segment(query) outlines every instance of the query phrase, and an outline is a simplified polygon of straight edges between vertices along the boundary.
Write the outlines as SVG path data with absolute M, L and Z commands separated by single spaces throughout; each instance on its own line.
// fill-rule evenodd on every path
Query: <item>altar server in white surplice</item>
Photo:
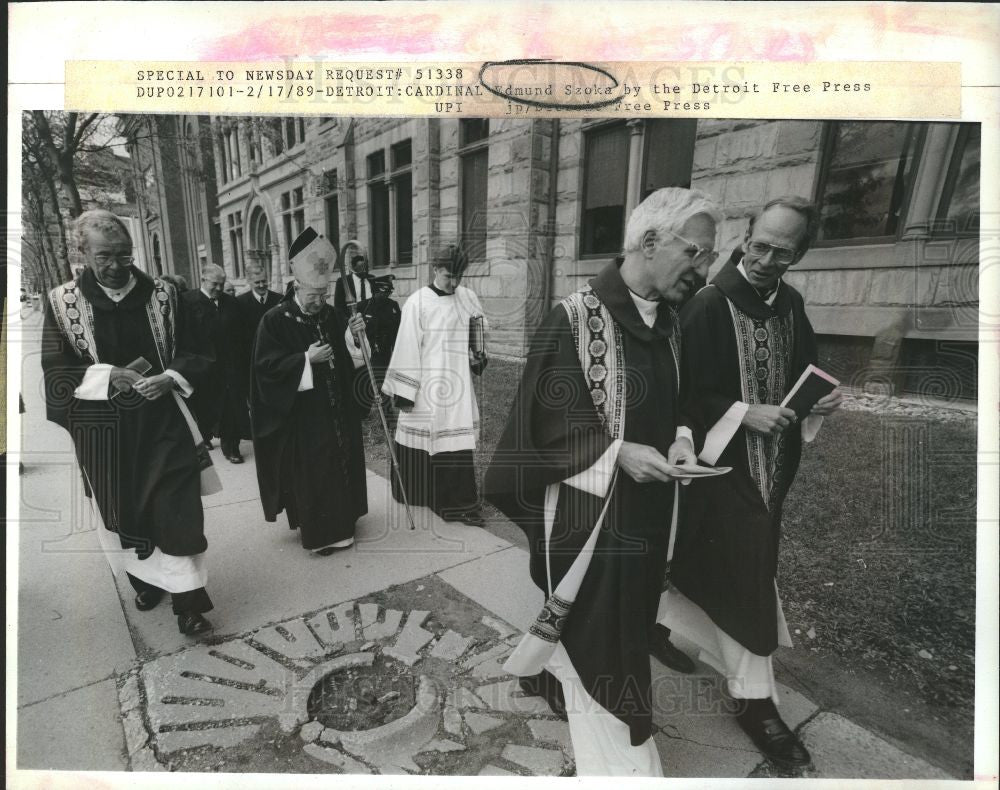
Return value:
M 400 412 L 395 433 L 395 448 L 408 503 L 427 506 L 447 521 L 462 522 L 472 526 L 483 526 L 473 460 L 479 431 L 479 417 L 473 377 L 480 375 L 488 363 L 485 347 L 472 341 L 477 318 L 485 330 L 485 317 L 477 295 L 459 284 L 468 260 L 459 247 L 451 246 L 433 260 L 434 282 L 411 295 L 404 304 L 397 341 L 382 388 L 384 393 L 393 397 Z M 393 496 L 400 501 L 399 480 L 392 476 Z

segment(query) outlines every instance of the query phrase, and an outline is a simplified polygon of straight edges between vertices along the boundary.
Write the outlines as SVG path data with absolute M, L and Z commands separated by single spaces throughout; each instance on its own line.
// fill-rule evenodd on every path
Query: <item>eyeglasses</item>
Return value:
M 103 266 L 115 262 L 123 266 L 131 266 L 135 260 L 134 256 L 128 255 L 108 255 L 103 254 L 94 256 L 96 263 Z
M 798 258 L 799 251 L 776 246 L 760 241 L 751 241 L 748 245 L 748 251 L 758 258 L 762 258 L 771 253 L 773 263 L 785 266 L 790 265 Z
M 719 253 L 713 250 L 701 246 L 671 231 L 667 231 L 670 235 L 688 245 L 695 248 L 695 253 L 692 257 L 693 262 L 699 265 L 706 263 L 710 265 L 718 259 Z

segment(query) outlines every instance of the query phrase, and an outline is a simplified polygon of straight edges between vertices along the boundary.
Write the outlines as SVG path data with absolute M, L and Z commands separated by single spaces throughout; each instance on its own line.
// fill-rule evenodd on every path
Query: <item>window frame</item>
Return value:
M 381 269 L 413 266 L 415 259 L 413 248 L 413 173 L 413 137 L 409 136 L 392 142 L 387 142 L 365 154 L 365 182 L 367 190 L 368 232 L 368 245 L 371 269 Z M 387 209 L 385 217 L 388 242 L 385 262 L 375 260 L 375 239 L 376 227 L 373 196 L 376 190 L 385 190 Z M 410 243 L 406 252 L 409 260 L 404 261 L 400 243 L 400 225 L 398 219 L 397 203 L 400 199 L 400 182 L 409 176 L 410 189 L 407 194 L 410 207 Z M 405 144 L 409 144 L 410 158 L 408 163 L 396 166 L 395 153 Z M 372 161 L 378 161 L 380 169 L 373 173 Z
M 468 244 L 463 243 L 463 249 L 470 263 L 484 263 L 488 261 L 488 251 L 489 233 L 488 228 L 489 206 L 489 159 L 490 139 L 493 133 L 489 118 L 483 119 L 459 119 L 459 143 L 457 154 L 459 159 L 458 176 L 458 214 L 460 239 L 466 240 L 469 232 L 465 225 L 466 181 L 464 162 L 468 158 L 485 154 L 486 158 L 485 211 L 483 234 L 483 258 L 473 258 Z M 466 143 L 463 129 L 469 127 L 462 125 L 467 121 L 482 121 L 487 121 L 486 134 Z
M 243 239 L 244 227 L 243 222 L 242 211 L 237 210 L 227 214 L 227 223 L 230 236 L 230 243 L 233 249 L 233 265 L 234 269 L 233 274 L 234 278 L 239 278 L 244 276 L 245 272 L 245 253 Z
M 295 239 L 305 229 L 305 190 L 303 185 L 291 187 L 279 195 L 279 209 L 278 214 L 281 218 L 281 224 L 287 245 L 284 254 L 288 273 L 291 274 L 289 250 Z M 300 197 L 300 203 L 295 203 L 293 199 L 297 192 Z M 296 222 L 298 214 L 301 214 L 301 223 Z M 302 226 L 296 229 L 297 223 Z
M 911 165 L 912 169 L 910 181 L 900 203 L 899 212 L 899 219 L 894 233 L 878 236 L 843 239 L 815 239 L 811 245 L 811 249 L 824 249 L 840 247 L 874 246 L 898 243 L 902 238 L 907 226 L 910 206 L 917 182 L 918 170 L 923 158 L 928 125 L 924 122 L 916 121 L 895 121 L 914 127 L 912 142 Z M 828 182 L 829 172 L 829 162 L 834 144 L 836 126 L 844 121 L 834 120 L 824 122 L 816 167 L 815 187 L 812 197 L 818 211 L 822 212 L 824 191 Z M 877 123 L 886 121 L 859 121 L 865 123 Z M 847 122 L 860 122 L 852 120 Z
M 630 133 L 627 120 L 612 118 L 587 121 L 581 127 L 582 142 L 580 158 L 580 181 L 577 222 L 577 259 L 581 261 L 603 261 L 612 260 L 621 252 L 607 252 L 583 253 L 583 222 L 586 209 L 586 184 L 587 168 L 589 163 L 587 139 L 588 135 L 619 125 L 628 137 Z M 623 240 L 628 218 L 624 213 L 628 203 L 628 177 L 631 155 L 631 146 L 627 144 L 624 166 L 626 177 L 623 198 L 622 210 L 623 214 L 622 227 Z
M 947 213 L 950 208 L 959 174 L 961 162 L 969 136 L 975 123 L 959 123 L 954 142 L 949 153 L 945 178 L 938 198 L 937 205 L 930 228 L 931 235 L 936 239 L 957 238 L 978 238 L 982 229 L 971 230 L 949 229 Z M 982 174 L 982 147 L 981 124 L 980 125 L 980 163 L 979 170 L 980 216 L 981 220 Z
M 396 259 L 393 263 L 390 246 L 390 265 L 400 266 L 410 266 L 414 263 L 413 244 L 413 151 L 412 138 L 409 137 L 389 146 L 389 170 L 387 174 L 390 186 L 389 195 L 391 216 L 390 235 L 395 227 L 395 237 Z M 403 253 L 400 243 L 400 230 L 402 226 L 399 220 L 397 203 L 401 199 L 399 186 L 401 181 L 404 177 L 409 177 L 409 192 L 404 198 L 408 200 L 410 207 L 410 242 L 407 254 L 409 260 L 403 262 Z M 396 165 L 395 158 L 395 151 L 405 143 L 409 146 L 409 161 L 402 165 Z

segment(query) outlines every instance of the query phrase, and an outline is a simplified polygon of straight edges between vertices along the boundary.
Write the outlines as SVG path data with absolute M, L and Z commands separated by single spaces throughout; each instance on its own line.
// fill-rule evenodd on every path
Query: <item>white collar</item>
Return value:
M 782 284 L 782 280 L 779 278 L 778 284 L 775 288 L 763 301 L 770 306 L 772 305 Z M 749 278 L 743 264 L 742 260 L 737 266 L 737 269 L 744 279 L 753 286 L 750 282 Z
M 104 285 L 95 279 L 98 285 L 113 302 L 117 303 L 124 299 L 136 285 L 137 281 L 134 275 L 130 273 L 129 281 L 120 289 L 113 289 Z
M 200 288 L 199 290 L 211 301 L 216 302 L 218 301 L 219 297 L 213 297 L 206 292 L 204 288 Z
M 656 301 L 648 300 L 629 289 L 629 293 L 642 319 L 646 326 L 651 328 L 655 323 L 659 306 L 662 303 L 658 300 Z

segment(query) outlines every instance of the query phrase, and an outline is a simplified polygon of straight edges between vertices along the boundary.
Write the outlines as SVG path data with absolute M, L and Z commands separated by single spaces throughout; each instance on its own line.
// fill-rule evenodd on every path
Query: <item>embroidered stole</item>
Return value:
M 94 335 L 94 314 L 93 307 L 88 300 L 80 296 L 76 281 L 70 281 L 54 288 L 48 295 L 57 324 L 61 332 L 78 357 L 95 364 L 100 362 Z M 176 335 L 173 322 L 177 307 L 177 298 L 175 290 L 166 286 L 160 279 L 155 278 L 153 292 L 144 307 L 163 371 L 176 354 Z
M 794 327 L 792 313 L 786 317 L 774 316 L 761 320 L 753 318 L 740 310 L 727 298 L 737 343 L 742 401 L 752 405 L 779 405 L 789 388 L 789 364 L 794 343 Z M 783 434 L 776 437 L 746 430 L 745 434 L 749 471 L 769 511 L 783 482 Z

